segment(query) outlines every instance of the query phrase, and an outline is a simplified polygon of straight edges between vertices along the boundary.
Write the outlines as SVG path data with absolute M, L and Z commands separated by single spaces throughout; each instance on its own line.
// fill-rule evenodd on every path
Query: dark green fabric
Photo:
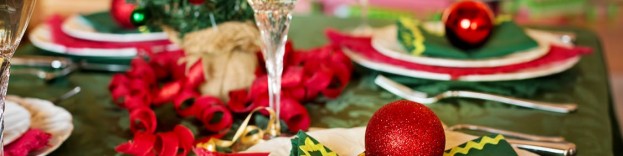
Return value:
M 96 31 L 104 33 L 114 33 L 118 34 L 135 33 L 143 33 L 137 29 L 130 29 L 121 27 L 112 17 L 109 12 L 97 12 L 99 13 L 95 13 L 86 15 L 82 15 L 83 19 L 91 25 Z M 148 32 L 152 32 L 161 31 L 161 30 L 157 28 L 150 27 L 145 31 Z
M 441 36 L 428 32 L 420 26 L 413 28 L 402 22 L 409 22 L 409 19 L 404 19 L 397 22 L 398 30 L 398 39 L 405 48 L 411 53 L 418 45 L 414 45 L 412 41 L 416 38 L 413 31 L 418 31 L 424 39 L 423 47 L 425 47 L 422 55 L 433 57 L 460 59 L 477 59 L 499 57 L 518 52 L 534 48 L 538 46 L 537 42 L 528 36 L 521 27 L 520 27 L 513 22 L 503 22 L 495 26 L 493 31 L 487 42 L 478 48 L 465 50 L 460 49 L 454 46 L 447 40 L 445 36 Z M 414 21 L 410 21 L 411 23 L 415 23 Z
M 483 136 L 468 142 L 444 151 L 444 156 L 517 156 L 517 154 L 514 150 L 512 146 L 504 139 L 504 137 L 498 134 L 499 135 L 489 135 Z M 462 151 L 458 149 L 468 149 L 466 153 L 460 152 L 453 153 L 452 150 L 455 150 L 456 147 L 458 151 Z M 501 140 L 494 140 L 498 137 L 501 137 Z M 468 144 L 470 144 L 468 148 Z
M 596 35 L 583 29 L 557 28 L 553 30 L 573 32 L 577 34 L 577 44 L 594 48 L 594 53 L 586 56 L 573 69 L 576 74 L 571 74 L 573 79 L 568 82 L 559 84 L 561 89 L 537 91 L 530 99 L 555 102 L 573 102 L 579 104 L 579 110 L 572 114 L 567 115 L 514 107 L 494 102 L 466 99 L 448 99 L 429 106 L 446 125 L 453 125 L 461 123 L 481 125 L 539 135 L 555 135 L 564 136 L 567 140 L 577 144 L 579 156 L 612 156 L 614 151 L 620 151 L 623 146 L 619 137 L 613 114 L 612 103 L 608 86 L 608 80 L 600 42 Z M 111 73 L 77 72 L 64 79 L 60 79 L 50 82 L 45 82 L 32 76 L 20 75 L 12 75 L 8 92 L 16 95 L 49 99 L 56 97 L 76 86 L 82 86 L 82 92 L 76 96 L 61 102 L 57 105 L 65 108 L 73 114 L 75 128 L 72 135 L 59 149 L 50 155 L 75 156 L 91 155 L 96 156 L 115 155 L 114 146 L 131 138 L 128 128 L 128 113 L 112 104 L 107 87 L 111 77 Z M 386 103 L 400 99 L 395 96 L 374 85 L 371 79 L 378 73 L 358 67 L 349 86 L 339 98 L 325 103 L 321 100 L 306 105 L 312 118 L 312 127 L 349 127 L 366 126 L 368 120 L 376 110 Z M 312 48 L 325 44 L 326 40 L 322 32 L 329 27 L 344 29 L 358 27 L 359 21 L 355 19 L 342 19 L 319 16 L 294 16 L 290 36 L 296 48 Z M 22 55 L 36 53 L 27 42 L 15 55 Z M 372 24 L 377 26 L 393 24 L 393 21 L 373 21 Z

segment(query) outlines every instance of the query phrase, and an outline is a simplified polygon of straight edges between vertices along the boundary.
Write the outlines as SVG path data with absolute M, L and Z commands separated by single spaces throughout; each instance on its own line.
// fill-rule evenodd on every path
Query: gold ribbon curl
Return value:
M 242 123 L 231 140 L 225 140 L 214 138 L 212 138 L 206 142 L 196 144 L 196 147 L 204 149 L 211 152 L 217 152 L 217 147 L 222 148 L 233 148 L 244 149 L 268 139 L 276 137 L 280 135 L 280 124 L 275 112 L 271 109 L 266 107 L 258 107 L 249 113 L 249 114 Z M 269 120 L 265 130 L 263 130 L 258 127 L 254 125 L 249 125 L 252 116 L 257 112 L 262 110 L 266 110 L 269 114 Z

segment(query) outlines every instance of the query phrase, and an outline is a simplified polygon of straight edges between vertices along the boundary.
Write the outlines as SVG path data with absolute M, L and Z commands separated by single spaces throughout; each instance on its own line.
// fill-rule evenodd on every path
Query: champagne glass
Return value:
M 5 102 L 4 102 L 8 86 L 9 76 L 10 60 L 20 42 L 25 30 L 26 30 L 36 0 L 0 0 L 0 76 L 0 141 L 3 140 L 2 132 L 4 131 L 4 120 L 3 113 L 4 115 Z M 0 146 L 0 151 L 3 151 L 3 146 Z M 0 156 L 5 153 L 0 152 Z
M 287 39 L 287 35 L 292 17 L 291 13 L 295 5 L 295 0 L 248 0 L 248 2 L 254 11 L 255 20 L 261 34 L 262 46 L 262 52 L 265 60 L 268 73 L 269 97 L 269 107 L 276 112 L 277 119 L 275 125 L 276 126 L 271 135 L 276 136 L 279 131 L 279 122 L 278 118 L 280 115 L 280 105 L 281 79 L 283 68 L 283 59 L 285 51 L 285 43 Z

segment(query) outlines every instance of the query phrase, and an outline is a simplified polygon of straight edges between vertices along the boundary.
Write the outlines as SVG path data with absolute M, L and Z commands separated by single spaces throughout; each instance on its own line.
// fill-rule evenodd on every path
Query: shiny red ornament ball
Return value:
M 423 105 L 418 103 L 405 100 L 400 100 L 388 104 L 379 109 L 372 117 L 369 121 L 365 134 L 365 156 L 400 156 L 407 155 L 430 156 L 442 156 L 445 146 L 445 134 L 441 123 L 437 116 L 430 109 Z
M 136 5 L 131 3 L 127 3 L 126 0 L 112 0 L 112 2 L 110 12 L 111 15 L 119 25 L 125 28 L 133 28 L 135 27 L 131 21 L 131 15 L 134 10 L 135 10 L 136 6 Z
M 442 19 L 444 23 L 447 39 L 455 46 L 462 49 L 470 49 L 482 46 L 487 40 L 493 31 L 494 25 L 494 16 L 490 8 L 482 2 L 470 0 L 466 0 L 455 3 L 444 11 Z

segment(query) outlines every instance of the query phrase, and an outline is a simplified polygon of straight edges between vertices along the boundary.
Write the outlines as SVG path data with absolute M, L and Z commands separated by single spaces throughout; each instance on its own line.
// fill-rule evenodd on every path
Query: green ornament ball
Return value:
M 149 20 L 150 16 L 149 12 L 146 9 L 142 8 L 136 8 L 136 9 L 132 11 L 130 19 L 131 23 L 135 26 L 141 26 L 146 25 L 148 20 Z

